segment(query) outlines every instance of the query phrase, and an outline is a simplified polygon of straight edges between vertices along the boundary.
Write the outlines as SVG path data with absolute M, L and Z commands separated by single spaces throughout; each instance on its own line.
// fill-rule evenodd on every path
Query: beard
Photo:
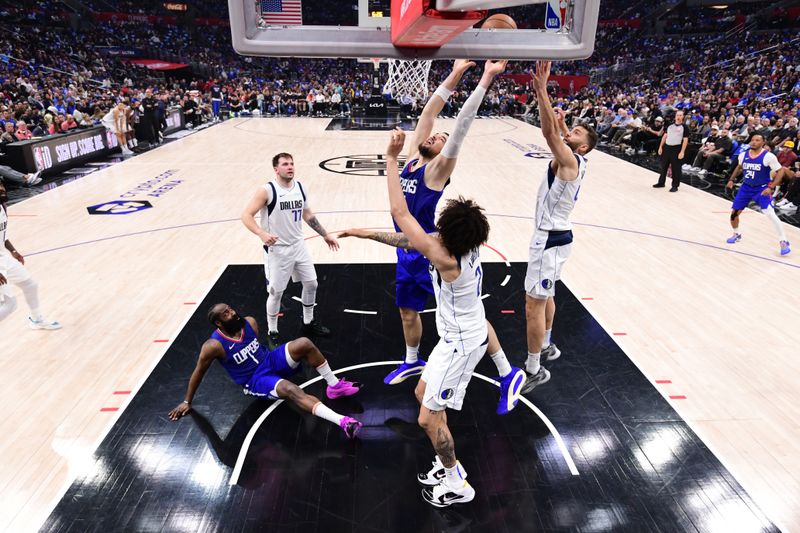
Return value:
M 429 159 L 431 159 L 437 155 L 430 147 L 423 145 L 425 144 L 420 144 L 418 147 L 419 154 L 424 158 Z
M 573 139 L 569 141 L 564 140 L 566 141 L 565 142 L 570 148 L 573 152 L 577 151 L 577 150 L 581 145 L 586 144 L 582 141 Z
M 234 335 L 240 331 L 244 328 L 245 320 L 241 317 L 237 315 L 237 316 L 227 321 L 221 322 L 221 326 L 224 331 L 230 335 Z

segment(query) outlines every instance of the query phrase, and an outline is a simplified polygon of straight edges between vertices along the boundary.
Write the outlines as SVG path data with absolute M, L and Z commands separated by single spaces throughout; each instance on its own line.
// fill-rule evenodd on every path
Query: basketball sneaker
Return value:
M 314 320 L 308 324 L 304 324 L 302 328 L 302 333 L 304 336 L 315 337 L 326 337 L 330 335 L 330 329 L 320 324 L 317 320 Z
M 44 329 L 45 330 L 54 330 L 61 329 L 62 325 L 57 321 L 51 321 L 46 319 L 42 317 L 36 320 L 31 317 L 28 317 L 29 327 L 34 330 Z
M 431 487 L 426 487 L 422 489 L 422 496 L 427 502 L 436 507 L 442 508 L 459 503 L 466 503 L 473 500 L 475 496 L 475 489 L 464 479 L 462 486 L 454 489 L 444 482 Z
M 534 390 L 534 388 L 549 381 L 551 376 L 549 371 L 541 365 L 539 369 L 536 374 L 528 376 L 526 381 L 520 392 L 522 395 L 527 394 Z
M 420 484 L 431 487 L 442 483 L 446 476 L 445 469 L 437 454 L 432 462 L 432 467 L 427 473 L 419 473 L 417 479 Z M 460 462 L 457 462 L 458 471 L 463 480 L 468 476 Z
M 784 241 L 780 241 L 780 252 L 781 256 L 787 255 L 791 252 L 790 245 L 789 241 L 783 240 Z
M 725 241 L 729 244 L 733 244 L 741 240 L 742 236 L 740 233 L 735 233 Z
M 542 349 L 541 354 L 541 359 L 545 361 L 551 361 L 555 360 L 559 358 L 561 354 L 561 352 L 554 343 L 552 343 L 546 347 Z
M 31 186 L 37 185 L 42 182 L 41 174 L 42 172 L 40 169 L 39 171 L 27 175 L 26 180 L 26 185 Z
M 276 349 L 280 344 L 279 334 L 278 331 L 269 331 L 267 340 L 268 344 L 268 347 L 272 350 Z
M 500 400 L 496 412 L 500 415 L 505 415 L 516 407 L 519 400 L 520 392 L 526 381 L 526 375 L 524 371 L 517 367 L 511 367 L 511 371 L 504 377 L 500 381 L 500 392 L 501 390 Z
M 393 385 L 398 384 L 415 375 L 419 375 L 423 372 L 425 365 L 425 361 L 418 359 L 415 363 L 409 363 L 403 362 L 393 371 L 384 378 L 384 383 L 388 385 Z
M 354 439 L 364 425 L 362 423 L 350 417 L 346 416 L 340 421 L 340 426 L 343 431 L 348 439 Z
M 362 386 L 362 384 L 357 382 L 350 382 L 341 378 L 336 385 L 327 387 L 326 392 L 328 399 L 334 399 L 342 397 L 352 396 L 358 392 Z

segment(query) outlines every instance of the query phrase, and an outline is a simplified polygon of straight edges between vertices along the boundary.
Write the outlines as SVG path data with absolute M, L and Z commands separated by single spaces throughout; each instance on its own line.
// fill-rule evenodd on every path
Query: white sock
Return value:
M 490 357 L 494 363 L 499 373 L 500 377 L 504 377 L 508 375 L 511 371 L 511 366 L 502 348 L 495 354 L 490 354 Z
M 330 422 L 339 426 L 344 416 L 340 415 L 329 408 L 320 402 L 312 407 L 312 414 Z
M 323 377 L 329 386 L 334 386 L 340 381 L 335 375 L 329 365 L 327 361 L 316 368 L 317 372 Z
M 310 324 L 314 318 L 314 309 L 316 292 L 318 285 L 316 280 L 305 282 L 302 283 L 302 288 L 301 299 L 303 307 L 303 320 L 304 324 Z
M 405 363 L 411 364 L 418 361 L 418 357 L 419 345 L 413 346 L 406 345 Z
M 280 311 L 280 304 L 283 292 L 274 294 L 270 293 L 267 298 L 266 307 L 268 328 L 268 332 L 278 331 L 278 315 Z
M 542 347 L 543 349 L 548 347 L 551 343 L 551 339 L 552 329 L 546 329 L 543 343 Z
M 540 367 L 540 352 L 534 353 L 528 351 L 528 355 L 526 363 L 526 370 L 531 374 L 535 374 L 539 371 Z
M 764 212 L 767 217 L 773 225 L 775 229 L 778 234 L 781 241 L 786 241 L 787 239 L 784 232 L 783 225 L 774 210 L 772 206 L 769 206 Z
M 445 467 L 446 478 L 445 476 L 447 485 L 455 489 L 459 489 L 465 485 L 465 481 L 460 472 L 458 462 L 451 468 Z
M 38 285 L 31 277 L 23 282 L 19 283 L 18 286 L 23 291 L 24 297 L 29 308 L 31 318 L 37 321 L 42 320 L 42 316 L 39 305 L 38 289 Z

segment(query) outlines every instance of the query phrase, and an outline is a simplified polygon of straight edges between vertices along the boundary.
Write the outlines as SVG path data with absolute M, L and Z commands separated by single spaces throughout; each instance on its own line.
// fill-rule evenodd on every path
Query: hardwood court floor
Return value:
M 38 528 L 74 477 L 92 467 L 92 452 L 120 412 L 101 409 L 123 408 L 161 358 L 168 344 L 227 265 L 260 262 L 260 244 L 237 220 L 242 208 L 255 189 L 272 175 L 270 156 L 279 151 L 291 152 L 318 217 L 330 231 L 353 226 L 389 227 L 384 177 L 330 172 L 319 167 L 320 162 L 345 156 L 382 154 L 389 134 L 376 131 L 327 131 L 328 119 L 237 119 L 206 130 L 10 207 L 10 238 L 28 258 L 27 264 L 40 284 L 44 310 L 65 324 L 60 332 L 29 331 L 25 324 L 25 305 L 0 325 L 0 358 L 5 379 L 0 398 L 6 412 L 0 425 L 3 465 L 0 469 L 0 527 L 16 532 Z M 800 265 L 795 254 L 780 259 L 770 224 L 753 211 L 742 216 L 743 242 L 726 246 L 728 202 L 685 186 L 676 194 L 650 189 L 655 174 L 602 153 L 593 153 L 574 216 L 576 243 L 562 280 L 664 396 L 685 396 L 671 404 L 724 463 L 773 522 L 784 530 L 800 528 L 800 398 L 796 385 L 800 339 L 796 326 Z M 547 160 L 534 157 L 545 144 L 537 128 L 509 118 L 474 122 L 446 196 L 461 194 L 476 198 L 486 209 L 493 227 L 489 244 L 512 261 L 526 261 L 535 194 Z M 329 252 L 319 238 L 308 241 L 314 258 L 321 263 L 392 262 L 393 251 L 376 243 L 343 241 L 340 252 Z M 86 208 L 114 200 L 149 200 L 154 207 L 129 215 L 88 215 Z M 789 239 L 800 246 L 800 230 L 786 226 Z M 444 130 L 453 128 L 451 119 L 436 125 Z M 175 399 L 163 398 L 166 413 Z M 500 257 L 484 253 L 486 262 Z

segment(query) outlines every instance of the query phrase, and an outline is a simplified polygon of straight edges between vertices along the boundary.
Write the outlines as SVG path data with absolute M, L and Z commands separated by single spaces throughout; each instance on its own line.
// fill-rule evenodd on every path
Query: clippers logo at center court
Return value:
M 342 156 L 325 160 L 318 165 L 325 170 L 331 172 L 349 175 L 363 176 L 382 177 L 386 176 L 386 160 L 383 154 L 372 155 L 371 154 L 357 155 Z M 402 170 L 406 162 L 406 158 L 403 155 L 398 158 L 398 171 Z

